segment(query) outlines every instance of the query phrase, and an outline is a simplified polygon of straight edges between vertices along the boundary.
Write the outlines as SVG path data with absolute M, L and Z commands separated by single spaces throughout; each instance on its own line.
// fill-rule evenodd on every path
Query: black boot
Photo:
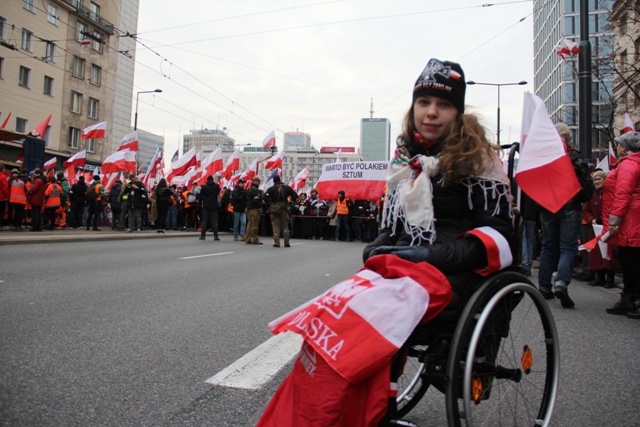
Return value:
M 606 270 L 606 281 L 603 288 L 610 289 L 615 287 L 615 271 L 613 270 Z
M 606 312 L 610 314 L 625 315 L 632 311 L 633 311 L 637 308 L 633 302 L 637 299 L 635 295 L 630 294 L 622 293 L 621 298 L 613 307 L 606 309 Z
M 597 270 L 595 280 L 586 283 L 590 286 L 604 286 L 605 284 L 605 271 L 603 270 Z

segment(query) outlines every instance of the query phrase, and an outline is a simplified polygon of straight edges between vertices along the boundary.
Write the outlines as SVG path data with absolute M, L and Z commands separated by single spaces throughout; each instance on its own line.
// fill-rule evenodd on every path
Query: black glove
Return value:
M 370 257 L 373 250 L 381 246 L 394 245 L 395 241 L 391 236 L 390 232 L 386 230 L 381 231 L 374 241 L 366 246 L 363 251 L 363 263 Z
M 429 248 L 422 246 L 380 246 L 371 251 L 370 256 L 385 254 L 392 254 L 409 261 L 416 262 L 428 261 L 429 255 Z

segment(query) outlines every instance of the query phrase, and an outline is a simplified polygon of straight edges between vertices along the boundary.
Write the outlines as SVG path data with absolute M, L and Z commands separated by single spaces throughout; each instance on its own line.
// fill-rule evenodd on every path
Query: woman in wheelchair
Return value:
M 456 305 L 467 289 L 478 283 L 485 276 L 510 265 L 512 261 L 512 247 L 514 236 L 514 221 L 508 180 L 497 154 L 500 147 L 492 145 L 487 139 L 486 132 L 475 115 L 464 113 L 466 84 L 462 68 L 456 63 L 431 59 L 414 84 L 413 102 L 405 117 L 403 127 L 387 180 L 387 193 L 381 231 L 377 239 L 364 249 L 363 259 L 380 254 L 393 254 L 413 262 L 427 261 L 445 274 L 449 280 L 453 293 L 451 304 Z

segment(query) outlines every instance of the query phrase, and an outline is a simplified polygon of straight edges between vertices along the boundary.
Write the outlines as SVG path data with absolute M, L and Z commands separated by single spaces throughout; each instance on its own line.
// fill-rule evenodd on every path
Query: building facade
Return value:
M 212 129 L 192 130 L 191 133 L 183 135 L 183 154 L 194 147 L 204 155 L 209 153 L 220 147 L 225 151 L 233 151 L 235 147 L 235 140 L 226 134 L 226 127 L 221 130 L 217 129 Z
M 60 163 L 77 152 L 87 149 L 87 163 L 99 165 L 131 127 L 122 126 L 123 116 L 130 115 L 133 57 L 122 59 L 115 25 L 125 14 L 121 0 L 50 0 L 44 3 L 33 0 L 4 2 L 0 12 L 0 90 L 2 97 L 0 121 L 11 115 L 5 128 L 28 134 L 50 114 L 52 118 L 44 135 L 46 159 L 56 156 Z M 107 138 L 95 140 L 82 140 L 81 135 L 84 128 L 104 121 L 108 123 Z M 138 0 L 127 0 L 126 14 L 135 10 L 135 19 L 126 21 L 135 31 L 137 18 Z M 123 61 L 129 63 L 130 73 L 123 77 L 118 73 Z M 2 155 L 12 161 L 13 151 L 4 149 Z M 116 104 L 116 92 L 126 100 Z M 115 132 L 117 123 L 118 128 L 122 134 Z
M 284 140 L 284 151 L 293 150 L 308 150 L 312 149 L 311 144 L 311 139 L 310 135 L 303 132 L 285 132 L 283 140 Z
M 391 125 L 389 119 L 385 118 L 362 118 L 360 125 L 360 144 L 362 152 L 362 158 L 366 161 L 384 161 L 389 160 L 390 152 L 391 130 Z
M 534 91 L 544 102 L 551 117 L 554 122 L 562 121 L 568 124 L 572 132 L 574 142 L 578 142 L 578 60 L 577 56 L 563 60 L 556 52 L 556 47 L 563 37 L 579 44 L 580 34 L 580 0 L 534 0 Z M 588 2 L 589 14 L 589 38 L 592 49 L 593 78 L 592 91 L 592 118 L 593 122 L 592 137 L 593 157 L 601 156 L 605 152 L 610 137 L 609 132 L 612 116 L 613 94 L 612 54 L 613 48 L 613 33 L 607 21 L 614 1 L 604 0 L 582 0 Z

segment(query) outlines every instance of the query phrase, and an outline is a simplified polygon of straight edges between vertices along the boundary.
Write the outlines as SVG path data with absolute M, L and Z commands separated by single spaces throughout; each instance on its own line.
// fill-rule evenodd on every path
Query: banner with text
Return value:
M 359 162 L 341 162 L 324 164 L 322 172 L 315 187 L 319 193 L 319 198 L 325 200 L 336 199 L 338 191 L 344 190 L 348 199 L 355 200 L 367 200 L 374 201 L 379 199 L 385 190 L 387 173 L 390 163 L 389 161 L 363 161 Z

